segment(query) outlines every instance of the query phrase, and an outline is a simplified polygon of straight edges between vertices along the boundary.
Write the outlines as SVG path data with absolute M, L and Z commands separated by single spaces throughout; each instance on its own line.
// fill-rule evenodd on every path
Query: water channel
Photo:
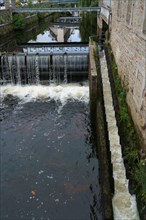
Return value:
M 39 76 L 39 81 L 36 74 L 34 77 L 25 81 L 20 76 L 19 80 L 13 80 L 14 77 L 4 81 L 1 74 L 1 102 L 0 106 L 1 112 L 0 127 L 1 125 L 1 219 L 16 220 L 50 220 L 71 220 L 103 219 L 99 175 L 99 164 L 95 141 L 90 120 L 89 101 L 89 91 L 87 70 L 86 66 L 85 76 L 83 72 L 81 77 L 73 77 L 69 67 L 63 73 L 63 77 L 53 78 L 49 79 L 50 73 L 49 71 L 47 79 Z M 17 43 L 33 44 L 42 43 L 58 42 L 62 43 L 67 42 L 79 42 L 82 40 L 81 33 L 78 26 L 61 28 L 49 24 L 49 27 L 31 38 L 29 34 L 24 36 L 21 40 L 15 37 L 11 42 L 16 42 L 12 45 L 9 40 L 1 43 L 7 51 L 18 51 Z M 2 67 L 4 71 L 12 73 L 13 72 Z M 30 72 L 35 70 L 30 65 Z M 46 74 L 46 66 L 43 68 Z M 61 71 L 56 68 L 55 72 Z M 69 75 L 67 79 L 65 74 Z

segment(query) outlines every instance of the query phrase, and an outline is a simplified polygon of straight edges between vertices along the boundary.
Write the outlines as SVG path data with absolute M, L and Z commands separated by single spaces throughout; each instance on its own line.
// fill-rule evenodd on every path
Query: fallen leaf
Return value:
M 31 193 L 34 197 L 36 195 L 36 191 L 32 190 Z

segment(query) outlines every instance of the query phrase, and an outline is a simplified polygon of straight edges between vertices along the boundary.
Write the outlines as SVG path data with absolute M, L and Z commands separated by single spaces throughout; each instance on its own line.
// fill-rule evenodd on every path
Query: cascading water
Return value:
M 43 81 L 47 81 L 49 85 L 51 83 L 55 83 L 60 84 L 61 81 L 65 81 L 63 82 L 66 83 L 71 80 L 74 76 L 76 77 L 80 77 L 81 75 L 87 77 L 88 73 L 88 55 L 69 55 L 65 53 L 64 55 L 56 55 L 50 54 L 52 55 L 42 54 L 31 54 L 20 53 L 16 54 L 1 54 L 0 58 L 1 62 L 1 68 L 0 66 L 1 74 L 1 84 L 3 84 L 9 81 L 10 82 L 16 84 L 38 84 L 42 82 Z
M 64 82 L 66 85 L 67 81 L 67 56 L 68 55 L 64 54 Z
M 40 81 L 39 74 L 40 76 L 39 69 L 39 63 L 38 59 L 39 61 L 38 55 L 36 55 L 35 59 L 35 63 L 36 77 L 36 83 L 37 85 L 41 82 Z
M 1 59 L 0 58 L 1 64 L 0 66 L 1 68 L 0 74 L 2 75 L 0 75 L 1 79 L 1 82 L 5 83 L 10 81 L 10 78 L 9 73 L 10 75 L 9 66 L 8 58 L 4 53 L 4 55 L 0 57 Z

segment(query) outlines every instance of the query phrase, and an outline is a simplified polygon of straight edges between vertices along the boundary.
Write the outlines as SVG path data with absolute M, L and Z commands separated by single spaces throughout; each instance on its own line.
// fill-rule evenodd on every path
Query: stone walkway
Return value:
M 108 127 L 108 131 L 110 146 L 111 156 L 111 160 L 113 169 L 114 189 L 114 196 L 112 201 L 114 217 L 115 220 L 139 220 L 139 213 L 138 215 L 136 200 L 135 195 L 131 195 L 129 192 L 128 187 L 128 181 L 126 178 L 126 173 L 124 163 L 123 161 L 121 148 L 119 135 L 118 133 L 118 129 L 116 121 L 115 114 L 112 97 L 111 90 L 111 88 L 108 75 L 107 65 L 105 57 L 105 53 L 103 51 L 103 55 L 104 56 L 100 57 L 101 71 L 103 87 L 103 92 L 105 109 L 107 125 Z

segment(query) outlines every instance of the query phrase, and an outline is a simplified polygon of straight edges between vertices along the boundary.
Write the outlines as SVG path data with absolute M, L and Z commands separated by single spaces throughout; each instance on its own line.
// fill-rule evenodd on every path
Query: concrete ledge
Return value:
M 98 56 L 97 45 L 95 44 L 90 44 L 89 47 L 89 75 L 90 97 L 90 105 L 91 125 L 92 129 L 96 138 L 96 146 L 94 146 L 96 149 L 98 155 L 99 161 L 99 166 L 101 189 L 102 199 L 101 197 L 102 204 L 101 204 L 103 216 L 103 219 L 109 220 L 113 219 L 112 200 L 113 186 L 113 182 L 111 176 L 111 171 L 110 154 L 108 142 L 108 139 L 106 131 L 107 130 L 106 125 L 104 108 L 103 103 L 103 98 L 102 89 L 101 78 L 99 61 Z
M 139 216 L 136 203 L 136 199 L 134 195 L 132 197 L 129 192 L 128 185 L 128 181 L 126 177 L 126 172 L 122 156 L 122 154 L 119 135 L 118 134 L 118 130 L 114 109 L 112 97 L 111 87 L 109 81 L 107 66 L 105 57 L 105 53 L 104 56 L 100 58 L 101 69 L 101 73 L 103 86 L 104 106 L 105 106 L 106 117 L 108 133 L 110 145 L 111 156 L 111 160 L 113 169 L 114 187 L 114 196 L 112 202 L 113 206 L 114 218 L 116 220 L 122 219 L 127 220 L 139 220 Z

